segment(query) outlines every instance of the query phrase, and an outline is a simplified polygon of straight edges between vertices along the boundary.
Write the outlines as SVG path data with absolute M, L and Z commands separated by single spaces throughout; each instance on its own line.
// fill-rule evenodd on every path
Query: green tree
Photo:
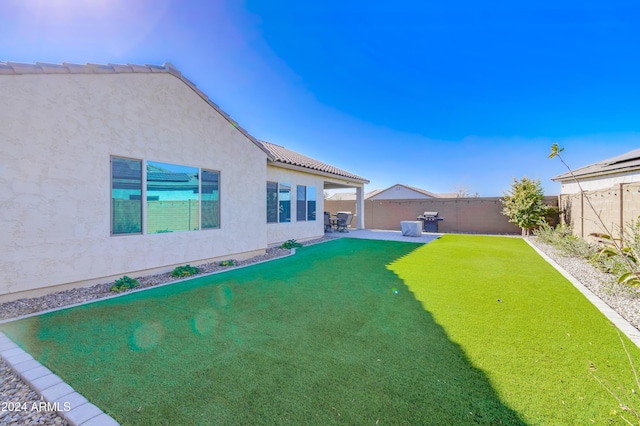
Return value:
M 529 235 L 531 229 L 545 221 L 545 218 L 553 211 L 553 207 L 545 204 L 543 201 L 544 195 L 542 186 L 539 179 L 532 180 L 524 176 L 520 181 L 513 177 L 513 183 L 510 191 L 504 193 L 504 197 L 501 201 L 503 205 L 503 214 L 509 217 L 509 221 L 522 228 L 522 236 Z

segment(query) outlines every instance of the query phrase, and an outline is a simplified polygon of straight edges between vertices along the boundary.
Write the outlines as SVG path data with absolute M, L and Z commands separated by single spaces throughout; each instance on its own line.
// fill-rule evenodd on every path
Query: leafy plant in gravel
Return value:
M 176 267 L 170 274 L 172 277 L 186 277 L 194 275 L 199 273 L 199 268 L 191 266 L 187 264 L 188 265 L 180 266 Z
M 220 261 L 219 266 L 234 266 L 235 264 L 235 260 L 231 259 L 228 260 Z
M 303 245 L 295 240 L 296 239 L 291 239 L 286 241 L 279 247 L 285 249 L 290 249 L 300 247 L 304 246 Z
M 139 286 L 138 280 L 131 278 L 127 276 L 123 276 L 123 277 L 116 280 L 114 284 L 110 287 L 110 291 L 115 292 L 120 292 L 135 288 Z
M 555 247 L 558 251 L 560 255 L 568 257 L 577 257 L 587 259 L 592 259 L 594 255 L 597 255 L 598 251 L 597 247 L 578 237 L 573 234 L 571 228 L 565 225 L 557 225 L 555 228 L 543 222 L 538 229 L 534 230 L 534 234 L 540 242 L 549 244 Z

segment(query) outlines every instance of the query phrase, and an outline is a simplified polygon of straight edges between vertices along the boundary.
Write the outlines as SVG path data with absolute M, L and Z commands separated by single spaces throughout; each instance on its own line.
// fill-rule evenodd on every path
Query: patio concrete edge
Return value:
M 37 361 L 30 355 L 20 348 L 7 336 L 0 331 L 0 342 L 5 349 L 0 351 L 0 356 L 19 377 L 44 400 L 34 409 L 41 410 L 51 410 L 55 411 L 72 426 L 96 424 L 107 426 L 115 426 L 120 425 L 114 419 L 92 404 L 59 377 Z
M 617 312 L 585 286 L 545 253 L 524 237 L 524 241 L 531 247 L 544 259 L 557 270 L 568 280 L 612 323 L 630 339 L 634 344 L 640 348 L 640 331 L 636 328 Z

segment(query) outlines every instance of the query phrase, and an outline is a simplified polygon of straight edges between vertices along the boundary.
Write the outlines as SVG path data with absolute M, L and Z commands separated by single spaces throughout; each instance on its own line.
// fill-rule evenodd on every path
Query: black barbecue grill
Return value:
M 438 222 L 444 220 L 444 219 L 438 216 L 438 212 L 425 212 L 420 216 L 416 219 L 423 222 L 423 232 L 438 232 Z

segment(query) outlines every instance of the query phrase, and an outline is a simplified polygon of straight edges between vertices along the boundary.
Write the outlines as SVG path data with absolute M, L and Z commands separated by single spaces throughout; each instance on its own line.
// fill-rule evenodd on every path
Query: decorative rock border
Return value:
M 59 377 L 38 362 L 30 355 L 24 351 L 8 337 L 0 331 L 0 355 L 12 370 L 42 398 L 41 402 L 12 401 L 7 403 L 6 407 L 2 407 L 8 412 L 21 410 L 28 411 L 54 411 L 70 425 L 77 426 L 81 425 L 86 426 L 96 425 L 105 426 L 119 425 L 114 419 L 92 404 Z

